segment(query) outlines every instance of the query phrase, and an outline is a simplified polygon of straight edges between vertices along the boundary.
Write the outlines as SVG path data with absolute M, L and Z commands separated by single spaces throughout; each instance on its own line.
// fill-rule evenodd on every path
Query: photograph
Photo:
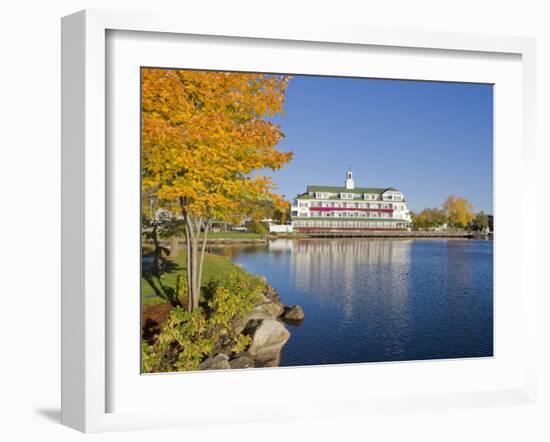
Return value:
M 260 72 L 242 72 L 142 66 L 140 74 L 140 97 L 141 257 L 140 328 L 142 374 L 216 370 L 251 369 L 494 357 L 493 241 L 494 237 L 493 183 L 493 84 Z
M 156 439 L 208 442 L 242 442 L 247 436 L 266 442 L 402 441 L 409 442 L 550 442 L 550 299 L 548 285 L 550 160 L 550 34 L 548 2 L 472 1 L 449 5 L 433 0 L 378 2 L 347 0 L 335 2 L 181 1 L 89 0 L 85 2 L 21 0 L 3 3 L 2 135 L 3 243 L 3 324 L 0 442 L 151 442 Z M 31 267 L 29 239 L 37 231 L 43 258 Z

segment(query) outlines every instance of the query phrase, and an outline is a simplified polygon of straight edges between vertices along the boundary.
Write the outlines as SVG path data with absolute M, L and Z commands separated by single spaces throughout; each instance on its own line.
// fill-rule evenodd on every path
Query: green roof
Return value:
M 307 185 L 307 193 L 314 192 L 342 193 L 371 194 L 381 194 L 387 191 L 396 191 L 398 190 L 392 187 L 386 188 L 360 188 L 348 189 L 342 186 L 329 186 L 311 185 Z

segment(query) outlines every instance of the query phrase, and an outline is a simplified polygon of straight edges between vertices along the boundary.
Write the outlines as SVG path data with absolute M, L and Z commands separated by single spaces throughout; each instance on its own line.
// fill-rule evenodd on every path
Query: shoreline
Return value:
M 286 325 L 300 323 L 305 316 L 301 306 L 284 303 L 278 291 L 270 284 L 265 276 L 251 273 L 228 257 L 213 255 L 227 263 L 229 271 L 238 273 L 257 280 L 261 288 L 251 308 L 241 317 L 231 318 L 230 335 L 238 336 L 237 342 L 241 340 L 250 340 L 244 348 L 237 350 L 233 347 L 234 341 L 229 346 L 222 333 L 217 337 L 214 344 L 215 351 L 204 358 L 196 368 L 189 370 L 184 369 L 178 371 L 192 371 L 226 369 L 241 369 L 279 366 L 283 347 L 291 337 L 292 333 Z M 141 339 L 151 351 L 164 329 L 166 322 L 176 307 L 165 299 L 158 302 L 144 304 L 144 299 L 154 300 L 157 294 L 144 294 L 143 288 L 140 295 L 140 307 Z M 163 370 L 149 371 L 155 373 L 166 372 Z
M 466 240 L 493 240 L 494 236 L 493 232 L 488 233 L 470 232 L 439 232 L 417 231 L 395 232 L 377 231 L 371 232 L 329 232 L 286 234 L 270 234 L 266 235 L 262 238 L 210 238 L 206 241 L 207 246 L 226 245 L 257 245 L 266 244 L 273 240 L 282 239 L 309 240 L 322 239 L 425 239 L 443 239 Z M 164 240 L 160 243 L 167 248 L 170 244 L 169 240 Z M 179 247 L 185 248 L 185 242 L 182 240 L 178 240 Z

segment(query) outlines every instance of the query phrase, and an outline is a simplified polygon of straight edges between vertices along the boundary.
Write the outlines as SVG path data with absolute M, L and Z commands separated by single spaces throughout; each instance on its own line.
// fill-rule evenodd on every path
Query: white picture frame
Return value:
M 162 410 L 123 412 L 108 412 L 108 395 L 111 388 L 108 372 L 110 358 L 107 328 L 111 320 L 107 296 L 109 231 L 107 227 L 109 194 L 108 177 L 107 132 L 106 36 L 109 31 L 136 31 L 169 34 L 247 38 L 289 42 L 334 43 L 342 45 L 363 45 L 384 48 L 425 49 L 476 53 L 481 57 L 485 54 L 513 54 L 521 58 L 521 113 L 522 205 L 522 220 L 535 219 L 534 163 L 535 145 L 534 121 L 535 103 L 535 41 L 527 38 L 349 28 L 344 26 L 316 24 L 298 27 L 284 24 L 276 26 L 235 21 L 219 23 L 199 16 L 183 25 L 177 17 L 93 10 L 87 10 L 63 18 L 62 25 L 62 351 L 62 424 L 87 432 L 208 424 L 211 418 L 198 410 L 193 416 L 184 411 L 168 413 Z M 333 397 L 311 400 L 308 408 L 301 403 L 285 408 L 267 406 L 241 418 L 229 412 L 216 415 L 216 422 L 229 422 L 324 416 L 339 414 L 359 415 L 376 410 L 393 411 L 529 403 L 535 400 L 536 393 L 534 347 L 532 338 L 526 345 L 522 357 L 522 383 L 511 388 L 418 394 L 395 393 L 373 397 Z M 519 322 L 527 337 L 535 333 L 536 302 L 535 266 L 529 264 L 536 254 L 535 229 L 528 229 L 525 221 L 517 231 L 521 238 L 521 295 L 522 315 Z M 355 375 L 362 367 L 354 367 Z

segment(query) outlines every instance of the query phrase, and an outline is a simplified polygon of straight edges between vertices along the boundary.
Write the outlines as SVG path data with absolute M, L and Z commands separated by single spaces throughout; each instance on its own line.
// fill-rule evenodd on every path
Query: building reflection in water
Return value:
M 411 241 L 361 240 L 277 240 L 269 243 L 269 252 L 289 252 L 291 257 L 291 265 L 296 289 L 306 292 L 324 292 L 326 287 L 334 286 L 334 281 L 340 281 L 343 291 L 342 295 L 351 297 L 358 290 L 354 290 L 353 281 L 361 281 L 360 274 L 368 273 L 375 277 L 381 266 L 392 266 L 401 272 L 409 265 Z M 385 280 L 386 283 L 399 282 Z
M 386 344 L 385 351 L 391 356 L 396 357 L 403 352 L 409 337 L 410 312 L 408 306 L 411 241 L 356 239 L 319 240 L 277 240 L 269 244 L 270 252 L 289 252 L 290 279 L 294 285 L 293 289 L 308 297 L 313 297 L 315 303 L 340 312 L 339 327 L 345 328 L 351 323 L 362 323 L 364 332 L 368 329 L 378 335 Z

